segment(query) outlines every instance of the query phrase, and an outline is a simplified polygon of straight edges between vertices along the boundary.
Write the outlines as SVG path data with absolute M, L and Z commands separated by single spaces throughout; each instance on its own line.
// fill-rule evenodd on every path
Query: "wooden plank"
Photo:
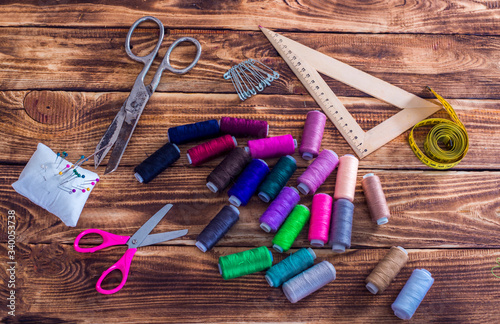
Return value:
M 500 237 L 484 233 L 495 233 L 500 225 L 500 172 L 439 172 L 363 170 L 359 172 L 354 203 L 355 207 L 352 242 L 353 248 L 372 247 L 387 247 L 400 244 L 409 248 L 500 248 Z M 111 175 L 103 177 L 89 198 L 76 228 L 65 227 L 60 220 L 16 193 L 10 186 L 21 172 L 21 166 L 0 166 L 0 190 L 3 194 L 0 200 L 0 209 L 4 215 L 12 208 L 18 216 L 18 234 L 23 242 L 29 243 L 72 242 L 82 229 L 99 228 L 121 235 L 129 235 L 166 203 L 174 203 L 174 208 L 158 226 L 157 232 L 189 228 L 189 234 L 181 239 L 168 242 L 167 244 L 193 245 L 198 234 L 228 201 L 227 193 L 213 194 L 206 187 L 206 176 L 211 172 L 209 168 L 193 168 L 181 167 L 168 170 L 146 186 L 137 182 L 130 167 L 121 167 Z M 258 219 L 268 206 L 255 196 L 246 207 L 240 207 L 240 220 L 219 244 L 223 246 L 253 246 L 270 245 L 274 235 L 260 230 Z M 360 183 L 363 174 L 374 171 L 381 179 L 392 217 L 389 223 L 379 227 L 371 221 Z M 333 194 L 336 175 L 334 172 L 318 191 Z M 300 235 L 294 246 L 308 245 L 306 228 Z M 0 241 L 7 242 L 5 223 L 1 223 Z M 297 177 L 305 170 L 301 167 L 288 183 L 295 187 Z M 302 196 L 301 203 L 311 207 L 312 196 Z M 105 169 L 100 167 L 99 174 Z
M 262 272 L 227 281 L 219 275 L 216 264 L 219 256 L 245 250 L 240 248 L 219 248 L 204 254 L 193 247 L 166 247 L 152 246 L 139 249 L 133 262 L 127 284 L 119 293 L 110 296 L 100 295 L 95 291 L 95 284 L 99 276 L 122 255 L 124 248 L 112 248 L 92 254 L 76 253 L 71 246 L 54 242 L 49 245 L 36 245 L 18 244 L 16 291 L 16 320 L 42 322 L 68 321 L 82 323 L 180 323 L 263 322 L 270 322 L 365 323 L 376 319 L 385 322 L 400 322 L 392 313 L 390 306 L 415 268 L 426 268 L 436 280 L 412 319 L 416 322 L 475 322 L 492 323 L 498 319 L 499 279 L 494 277 L 490 270 L 496 264 L 495 259 L 500 256 L 500 250 L 409 250 L 409 261 L 386 291 L 382 294 L 374 296 L 364 288 L 364 280 L 388 250 L 349 250 L 346 254 L 334 255 L 328 251 L 318 249 L 316 263 L 328 259 L 337 269 L 337 279 L 312 295 L 295 304 L 288 303 L 280 288 L 269 288 Z M 0 261 L 5 259 L 6 249 L 3 244 L 0 248 Z M 3 301 L 9 296 L 4 288 L 0 293 Z M 0 272 L 2 281 L 7 281 L 6 270 Z M 276 263 L 284 257 L 273 252 Z
M 129 26 L 139 17 L 149 15 L 157 16 L 169 27 L 203 28 L 255 30 L 259 24 L 272 28 L 282 28 L 290 30 L 366 33 L 425 33 L 498 34 L 500 29 L 498 21 L 498 7 L 495 1 L 478 1 L 464 0 L 451 2 L 443 1 L 420 2 L 415 0 L 366 2 L 361 0 L 353 1 L 347 3 L 336 0 L 323 1 L 319 0 L 299 1 L 258 1 L 216 2 L 208 0 L 196 0 L 188 4 L 181 0 L 159 1 L 130 0 L 126 1 L 106 1 L 94 0 L 83 3 L 71 3 L 67 1 L 41 1 L 32 0 L 21 3 L 14 1 L 4 1 L 0 26 L 81 26 L 120 27 Z
M 128 94 L 124 93 L 40 92 L 0 92 L 0 123 L 5 126 L 0 129 L 3 140 L 0 144 L 0 161 L 19 164 L 25 164 L 40 141 L 56 151 L 67 150 L 73 157 L 93 153 L 94 149 Z M 156 93 L 146 107 L 120 165 L 136 166 L 165 143 L 169 127 L 227 116 L 268 120 L 270 124 L 270 135 L 274 136 L 289 133 L 300 141 L 307 111 L 319 108 L 310 96 L 260 95 L 242 103 L 235 94 L 178 94 Z M 485 169 L 498 170 L 500 155 L 492 154 L 500 145 L 494 135 L 500 132 L 500 111 L 497 100 L 450 100 L 468 131 L 471 145 L 468 155 L 455 169 Z M 417 159 L 407 143 L 406 132 L 361 161 L 360 168 L 395 169 L 429 169 Z M 372 98 L 340 98 L 364 130 L 370 129 L 399 111 Z M 354 152 L 333 125 L 328 121 L 321 147 L 332 149 L 340 155 Z M 185 151 L 195 144 L 180 145 L 182 156 L 177 165 L 188 166 Z M 296 153 L 297 160 L 300 166 L 308 166 Z M 246 145 L 247 139 L 239 138 L 240 147 Z M 426 135 L 419 133 L 416 138 L 423 140 Z M 445 112 L 439 112 L 437 116 L 445 117 Z M 206 165 L 214 167 L 218 160 Z
M 365 35 L 312 33 L 283 33 L 283 35 L 382 79 L 415 94 L 429 98 L 431 94 L 424 89 L 427 85 L 432 87 L 445 98 L 499 98 L 500 84 L 498 69 L 500 38 L 454 35 Z M 0 90 L 30 90 L 34 89 L 104 91 L 124 91 L 129 92 L 142 65 L 128 58 L 123 49 L 127 29 L 4 28 L 0 34 L 1 49 L 0 54 Z M 173 40 L 183 36 L 196 37 L 201 43 L 204 51 L 197 66 L 186 75 L 178 76 L 165 72 L 157 91 L 182 92 L 235 93 L 232 83 L 223 79 L 222 75 L 232 66 L 250 57 L 260 59 L 280 73 L 281 77 L 266 89 L 264 93 L 293 94 L 308 94 L 300 82 L 261 32 L 208 31 L 204 30 L 170 30 L 160 54 L 164 53 Z M 141 29 L 133 36 L 136 41 L 134 50 L 145 55 L 156 44 L 157 31 L 151 29 Z M 367 96 L 362 93 L 327 77 L 327 82 L 338 96 Z M 186 66 L 194 53 L 191 45 L 179 47 L 173 57 L 175 64 Z M 151 70 L 156 71 L 158 61 Z

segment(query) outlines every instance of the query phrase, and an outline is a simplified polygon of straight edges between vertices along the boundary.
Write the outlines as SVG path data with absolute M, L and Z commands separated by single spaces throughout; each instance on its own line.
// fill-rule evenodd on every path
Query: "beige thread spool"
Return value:
M 372 219 L 378 225 L 382 225 L 388 223 L 390 216 L 390 212 L 386 200 L 379 177 L 371 173 L 367 173 L 369 174 L 364 175 L 361 182 L 362 186 L 366 199 Z
M 388 254 L 380 261 L 371 273 L 365 280 L 366 284 L 366 288 L 373 294 L 382 293 L 389 285 L 397 275 L 406 263 L 408 259 L 408 254 L 406 250 L 400 246 L 396 247 L 392 246 Z
M 339 158 L 339 164 L 337 174 L 334 196 L 334 200 L 341 199 L 346 199 L 353 203 L 355 193 L 356 181 L 359 160 L 351 154 L 347 154 Z

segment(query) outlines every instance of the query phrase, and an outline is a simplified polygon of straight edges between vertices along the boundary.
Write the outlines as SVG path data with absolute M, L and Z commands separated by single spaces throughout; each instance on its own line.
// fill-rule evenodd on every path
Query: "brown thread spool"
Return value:
M 406 263 L 408 259 L 408 254 L 406 250 L 400 246 L 396 247 L 392 246 L 388 254 L 380 261 L 371 273 L 365 280 L 366 284 L 366 288 L 373 294 L 382 293 L 389 285 L 397 275 Z
M 251 161 L 251 157 L 244 149 L 240 148 L 234 148 L 230 153 L 207 177 L 207 186 L 211 191 L 215 193 L 223 190 L 241 173 L 247 164 Z
M 379 177 L 371 173 L 367 173 L 369 174 L 364 175 L 362 181 L 362 186 L 367 202 L 372 219 L 378 225 L 382 225 L 388 223 L 390 216 L 390 212 L 386 200 Z

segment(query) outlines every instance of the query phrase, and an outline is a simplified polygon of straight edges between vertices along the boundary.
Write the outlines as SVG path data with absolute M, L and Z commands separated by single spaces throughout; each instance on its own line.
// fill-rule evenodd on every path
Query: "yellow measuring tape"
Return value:
M 433 168 L 442 170 L 451 168 L 457 165 L 465 156 L 469 147 L 469 141 L 467 132 L 464 126 L 460 121 L 453 108 L 449 103 L 430 88 L 428 88 L 436 97 L 440 101 L 452 120 L 437 118 L 426 119 L 416 124 L 412 129 L 409 136 L 409 143 L 416 156 L 426 165 Z M 424 147 L 425 155 L 416 144 L 413 136 L 413 132 L 417 127 L 435 125 L 429 132 L 424 143 Z

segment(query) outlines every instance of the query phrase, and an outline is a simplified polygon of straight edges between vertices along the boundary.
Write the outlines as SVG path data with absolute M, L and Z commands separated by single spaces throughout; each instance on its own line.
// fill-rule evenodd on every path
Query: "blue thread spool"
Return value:
M 252 196 L 257 190 L 258 187 L 270 171 L 268 166 L 266 162 L 260 159 L 253 159 L 249 164 L 244 170 L 238 178 L 235 183 L 228 192 L 229 201 L 233 206 L 239 207 L 240 205 L 245 206 L 249 201 Z
M 167 142 L 165 145 L 151 155 L 145 160 L 141 164 L 134 168 L 134 175 L 137 180 L 141 183 L 147 184 L 176 161 L 180 158 L 180 149 L 174 144 Z
M 316 254 L 314 252 L 311 248 L 302 248 L 294 253 L 289 255 L 288 257 L 279 263 L 271 267 L 267 272 L 265 276 L 266 280 L 271 287 L 278 287 L 293 277 L 307 269 L 313 265 L 316 258 Z
M 349 200 L 345 199 L 339 199 L 334 202 L 331 225 L 330 234 L 330 242 L 333 251 L 337 253 L 344 253 L 346 248 L 350 248 L 351 243 L 351 239 L 353 219 L 353 215 L 354 205 Z
M 415 269 L 391 307 L 397 317 L 404 320 L 408 320 L 412 317 L 432 285 L 434 281 L 430 272 L 425 269 Z
M 207 121 L 173 127 L 168 129 L 168 134 L 169 142 L 176 144 L 182 144 L 186 143 L 210 138 L 215 137 L 220 133 L 219 121 L 215 119 Z

